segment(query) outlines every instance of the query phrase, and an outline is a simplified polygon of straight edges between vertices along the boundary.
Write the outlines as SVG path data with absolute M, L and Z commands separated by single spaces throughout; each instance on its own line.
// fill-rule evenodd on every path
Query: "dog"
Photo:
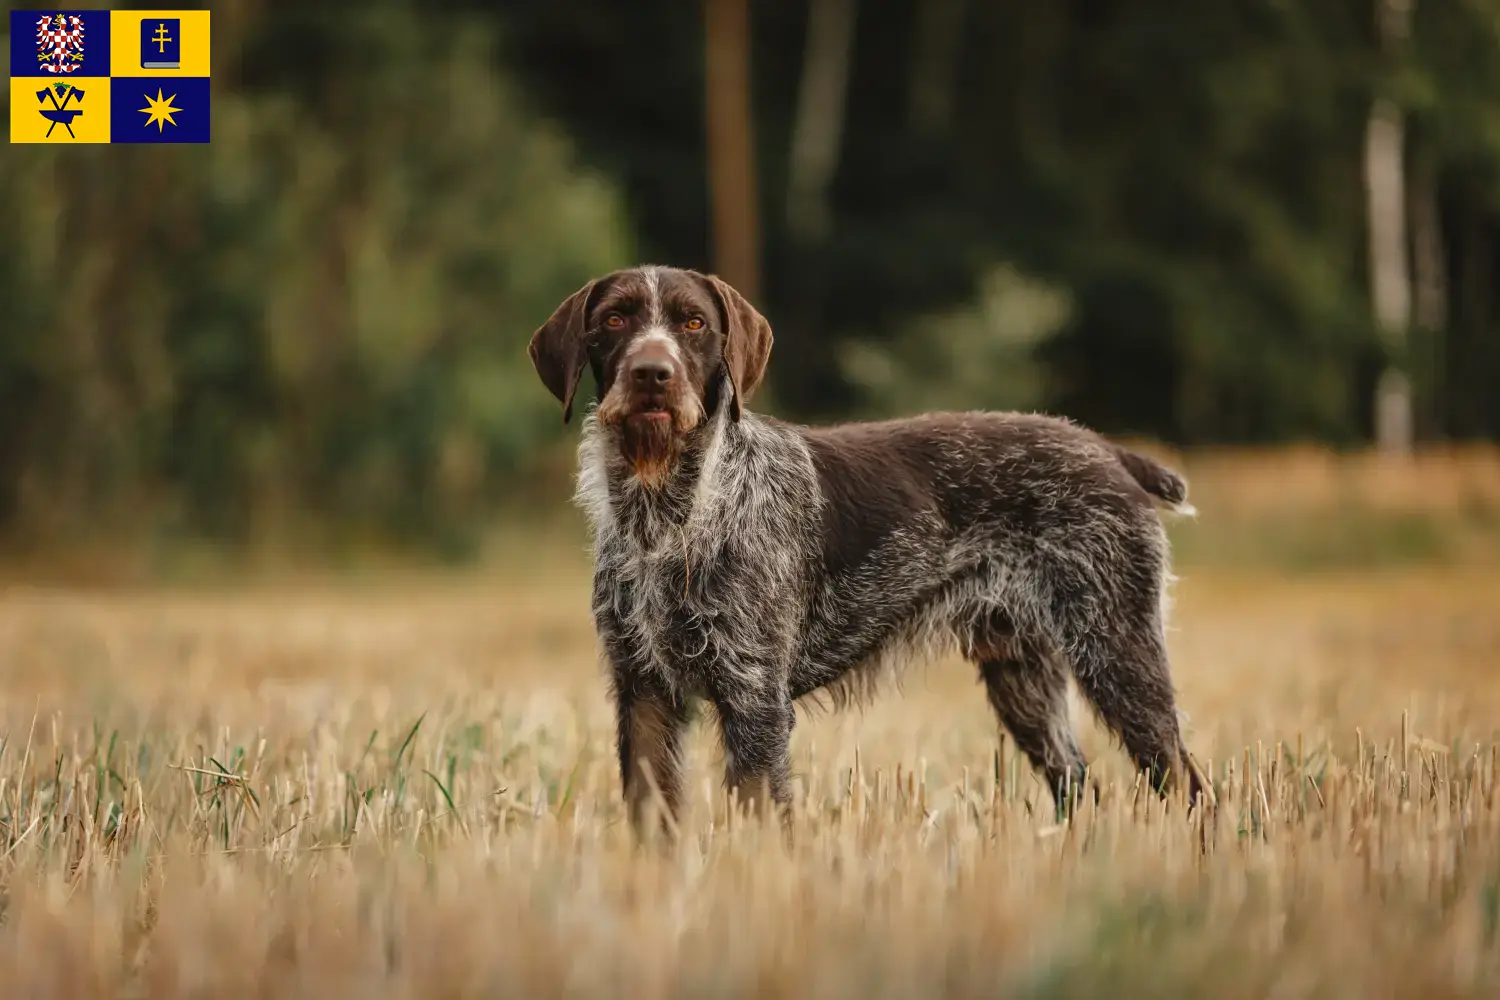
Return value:
M 871 696 L 881 680 L 913 657 L 956 650 L 975 665 L 997 717 L 1045 780 L 1060 814 L 1078 805 L 1087 764 L 1074 735 L 1066 700 L 1069 677 L 1163 796 L 1186 780 L 1192 802 L 1206 790 L 1181 737 L 1164 636 L 1170 553 L 1156 505 L 1191 513 L 1183 477 L 1068 420 L 1047 415 L 991 412 L 938 413 L 893 420 L 808 428 L 751 412 L 746 405 L 765 373 L 774 338 L 769 323 L 739 292 L 717 276 L 673 267 L 641 266 L 600 276 L 569 296 L 531 338 L 528 352 L 541 381 L 562 405 L 565 424 L 584 368 L 595 378 L 599 402 L 583 421 L 576 498 L 591 524 L 594 564 L 591 613 L 609 666 L 624 801 L 637 831 L 656 803 L 672 830 L 682 801 L 683 741 L 693 703 L 707 701 L 717 710 L 728 787 L 737 801 L 786 816 L 790 800 L 789 743 L 798 699 L 823 698 L 839 706 Z

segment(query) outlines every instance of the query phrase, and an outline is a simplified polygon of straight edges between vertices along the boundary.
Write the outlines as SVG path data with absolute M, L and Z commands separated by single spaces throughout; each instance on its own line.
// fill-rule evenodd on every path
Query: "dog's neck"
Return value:
M 745 433 L 744 422 L 755 419 L 747 410 L 738 424 L 730 419 L 726 396 L 703 423 L 686 435 L 674 463 L 651 482 L 644 481 L 622 452 L 619 428 L 600 425 L 596 414 L 590 411 L 583 424 L 579 453 L 579 472 L 575 500 L 588 515 L 597 538 L 607 534 L 623 534 L 649 546 L 671 528 L 676 536 L 706 522 L 723 499 L 723 450 L 733 446 Z

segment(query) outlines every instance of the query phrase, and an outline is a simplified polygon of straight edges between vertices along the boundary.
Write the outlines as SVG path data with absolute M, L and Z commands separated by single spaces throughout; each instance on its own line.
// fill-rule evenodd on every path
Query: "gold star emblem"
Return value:
M 149 115 L 148 121 L 144 123 L 146 127 L 153 123 L 157 124 L 159 133 L 163 132 L 165 123 L 177 125 L 172 115 L 185 109 L 173 107 L 172 103 L 177 95 L 163 98 L 160 86 L 156 98 L 152 99 L 149 94 L 143 95 L 149 106 L 138 110 Z

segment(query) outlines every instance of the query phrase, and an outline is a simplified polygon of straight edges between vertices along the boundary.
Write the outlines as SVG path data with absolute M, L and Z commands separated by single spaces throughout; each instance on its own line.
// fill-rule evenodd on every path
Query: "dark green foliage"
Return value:
M 1067 319 L 1040 343 L 1033 385 L 998 387 L 984 405 L 1039 405 L 1077 415 L 1107 430 L 1150 434 L 1183 443 L 1318 440 L 1353 444 L 1369 435 L 1369 399 L 1381 359 L 1368 308 L 1362 154 L 1370 101 L 1377 92 L 1394 92 L 1409 109 L 1414 165 L 1427 164 L 1444 207 L 1454 325 L 1446 364 L 1414 357 L 1425 435 L 1500 434 L 1495 393 L 1497 326 L 1487 290 L 1494 285 L 1495 200 L 1500 191 L 1500 130 L 1488 124 L 1499 106 L 1497 4 L 1421 4 L 1412 49 L 1397 60 L 1379 56 L 1371 0 L 1128 6 L 1116 0 L 1045 4 L 964 2 L 963 43 L 951 72 L 953 115 L 946 127 L 922 129 L 907 114 L 919 4 L 861 3 L 829 239 L 814 248 L 795 245 L 785 226 L 786 148 L 796 105 L 807 3 L 755 4 L 756 121 L 768 278 L 767 310 L 780 333 L 769 386 L 783 410 L 800 415 L 838 416 L 852 409 L 895 410 L 886 380 L 865 378 L 872 346 L 913 364 L 912 325 L 967 299 L 1000 261 L 1070 296 Z M 509 50 L 540 98 L 567 121 L 593 156 L 617 169 L 637 206 L 645 255 L 677 264 L 706 265 L 706 240 L 702 196 L 701 60 L 692 51 L 690 4 L 574 2 L 515 6 Z M 974 377 L 960 362 L 920 376 L 925 385 Z
M 337 523 L 346 531 L 444 540 L 474 524 L 561 427 L 555 405 L 533 382 L 524 341 L 556 302 L 594 274 L 630 258 L 622 210 L 610 184 L 577 164 L 565 139 L 531 113 L 495 65 L 490 21 L 473 15 L 436 21 L 408 5 L 385 3 L 345 10 L 259 11 L 250 20 L 216 17 L 214 139 L 210 146 L 173 149 L 13 147 L 0 166 L 0 289 L 9 319 L 0 329 L 0 382 L 7 418 L 0 426 L 0 519 L 64 531 L 119 511 L 121 520 L 146 511 L 163 530 L 242 540 L 308 516 Z M 308 75 L 277 41 L 288 35 L 319 44 Z

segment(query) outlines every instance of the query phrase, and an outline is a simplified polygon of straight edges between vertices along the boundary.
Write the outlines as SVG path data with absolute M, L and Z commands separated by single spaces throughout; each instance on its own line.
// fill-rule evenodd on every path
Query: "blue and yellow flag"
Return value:
M 10 11 L 11 143 L 207 143 L 210 138 L 210 12 L 205 10 L 65 10 L 61 11 Z

